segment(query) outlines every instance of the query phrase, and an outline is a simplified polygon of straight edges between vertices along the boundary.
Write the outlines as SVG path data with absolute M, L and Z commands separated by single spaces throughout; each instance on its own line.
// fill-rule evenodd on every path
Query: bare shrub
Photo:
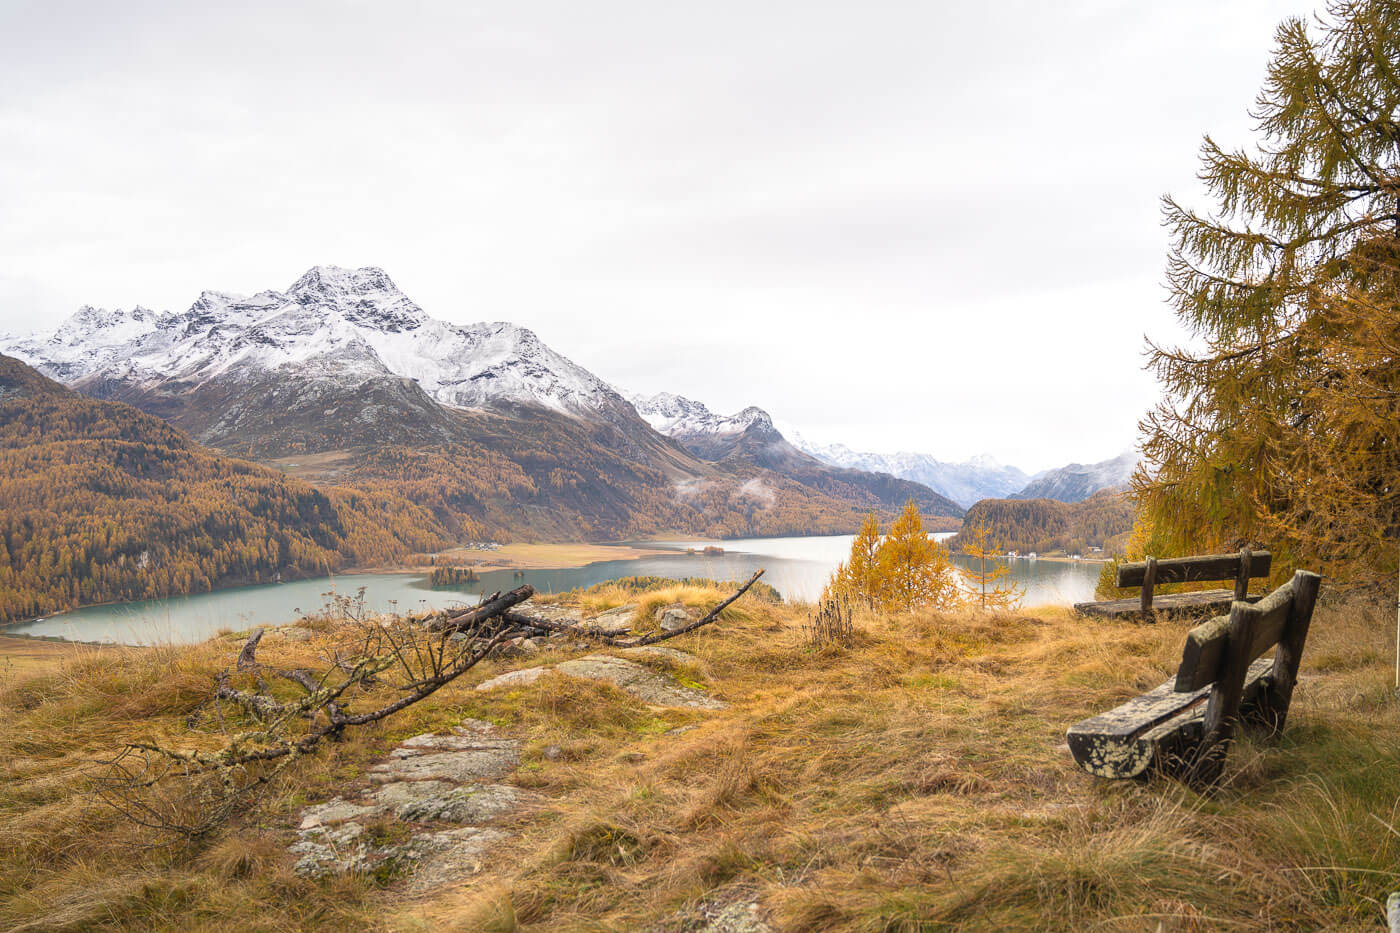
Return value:
M 818 604 L 817 611 L 810 616 L 808 622 L 804 627 L 808 645 L 814 649 L 820 649 L 829 645 L 849 645 L 852 641 L 854 634 L 852 611 L 849 599 L 843 594 L 829 595 Z

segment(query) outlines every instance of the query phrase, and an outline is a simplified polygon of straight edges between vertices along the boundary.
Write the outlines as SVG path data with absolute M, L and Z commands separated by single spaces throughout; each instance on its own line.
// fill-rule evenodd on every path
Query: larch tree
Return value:
M 924 528 L 920 512 L 911 498 L 878 549 L 878 564 L 881 581 L 882 609 L 891 612 L 907 612 L 922 608 L 947 609 L 957 606 L 962 600 L 958 574 L 945 547 L 931 538 Z
M 837 568 L 827 586 L 827 594 L 843 597 L 849 602 L 871 609 L 877 608 L 881 601 L 881 582 L 878 553 L 881 539 L 878 517 L 872 511 L 867 516 L 853 542 L 848 560 Z
M 1155 554 L 1266 543 L 1282 558 L 1275 566 L 1303 563 L 1341 579 L 1370 580 L 1395 572 L 1400 520 L 1400 121 L 1400 2 L 1332 2 L 1314 23 L 1292 18 L 1280 24 L 1263 88 L 1255 104 L 1257 143 L 1247 150 L 1228 151 L 1206 137 L 1199 172 L 1214 206 L 1202 213 L 1168 196 L 1163 211 L 1174 241 L 1167 280 L 1176 313 L 1194 339 L 1188 349 L 1149 344 L 1149 360 L 1163 386 L 1163 400 L 1142 422 L 1144 463 L 1134 481 L 1134 492 L 1150 523 Z
M 1014 608 L 1020 604 L 1023 594 L 1020 588 L 1004 579 L 1010 575 L 1010 567 L 1000 560 L 1002 550 L 1000 544 L 991 540 L 989 526 L 984 518 L 979 518 L 963 528 L 959 536 L 964 542 L 962 549 L 973 564 L 964 570 L 972 587 L 973 597 L 983 610 L 1004 610 Z

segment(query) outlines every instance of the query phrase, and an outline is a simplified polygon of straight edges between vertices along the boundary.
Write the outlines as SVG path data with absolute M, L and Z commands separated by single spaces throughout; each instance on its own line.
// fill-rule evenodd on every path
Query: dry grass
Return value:
M 20 680 L 34 675 L 59 670 L 64 662 L 82 653 L 103 649 L 97 646 L 52 640 L 6 636 L 0 633 L 0 688 L 16 683 Z
M 1390 684 L 1388 617 L 1356 607 L 1323 607 L 1316 618 L 1288 732 L 1277 746 L 1237 746 L 1227 788 L 1209 800 L 1170 783 L 1108 783 L 1078 772 L 1061 746 L 1066 725 L 1161 682 L 1177 660 L 1185 624 L 1138 626 L 1075 619 L 1060 611 L 858 620 L 852 644 L 813 650 L 804 643 L 806 609 L 743 600 L 714 628 L 679 640 L 699 661 L 673 670 L 733 704 L 721 714 L 647 708 L 613 688 L 553 675 L 524 688 L 476 694 L 470 684 L 521 663 L 490 663 L 398 719 L 303 762 L 261 807 L 197 849 L 141 848 L 151 840 L 87 803 L 82 765 L 127 737 L 149 731 L 177 737 L 216 669 L 231 662 L 237 642 L 74 658 L 57 671 L 0 689 L 0 927 L 41 929 L 107 927 L 221 928 L 684 929 L 706 903 L 755 899 L 774 928 L 791 930 L 1060 929 L 1376 928 L 1386 892 L 1400 887 L 1400 705 Z M 328 797 L 401 737 L 466 716 L 488 718 L 523 740 L 524 762 L 513 779 L 550 799 L 476 877 L 418 902 L 367 877 L 313 884 L 294 877 L 284 848 L 298 806 Z M 602 587 L 586 595 L 592 609 L 638 601 L 642 620 L 662 605 L 712 605 L 720 591 L 676 587 L 641 595 Z M 264 643 L 267 658 L 315 653 L 316 644 Z

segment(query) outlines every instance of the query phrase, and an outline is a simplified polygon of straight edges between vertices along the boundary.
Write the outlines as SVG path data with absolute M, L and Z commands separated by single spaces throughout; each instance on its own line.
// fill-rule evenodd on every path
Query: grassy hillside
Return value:
M 1134 509 L 1124 492 L 1102 490 L 1079 502 L 1069 503 L 1048 499 L 988 499 L 979 501 L 967 510 L 964 528 L 984 521 L 989 530 L 988 541 L 999 549 L 1045 554 L 1054 552 L 1081 553 L 1093 545 L 1111 553 L 1120 553 L 1132 528 Z M 964 543 L 961 537 L 955 537 L 947 542 L 955 551 Z
M 125 405 L 90 399 L 58 385 L 11 358 L 0 356 L 0 622 L 83 604 L 208 590 L 220 586 L 320 574 L 353 563 L 386 563 L 445 542 L 444 531 L 427 511 L 400 500 L 376 500 L 352 490 L 325 492 L 264 467 L 224 457 L 199 446 L 165 422 Z
M 1391 686 L 1388 613 L 1324 604 L 1315 619 L 1287 732 L 1278 745 L 1237 744 L 1224 788 L 1208 799 L 1171 782 L 1108 783 L 1078 771 L 1062 746 L 1065 726 L 1163 681 L 1178 661 L 1185 624 L 1127 625 L 1076 619 L 1057 609 L 994 617 L 971 615 L 857 619 L 858 639 L 852 647 L 815 651 L 805 646 L 803 608 L 744 599 L 714 628 L 670 642 L 697 657 L 680 675 L 732 704 L 718 713 L 654 708 L 610 687 L 554 675 L 519 688 L 477 693 L 472 685 L 523 662 L 491 662 L 413 710 L 297 763 L 260 802 L 212 839 L 172 847 L 91 802 L 88 764 L 137 735 L 181 740 L 215 673 L 232 665 L 240 638 L 186 648 L 84 650 L 46 672 L 11 675 L 0 687 L 0 928 L 11 929 L 265 929 L 505 930 L 692 929 L 719 904 L 750 904 L 776 930 L 1061 929 L 1378 929 L 1386 893 L 1400 886 L 1395 801 L 1400 798 L 1400 705 Z M 472 873 L 411 896 L 403 877 L 349 876 L 319 883 L 298 878 L 287 850 L 302 805 L 332 798 L 399 740 L 426 730 L 445 730 L 468 715 L 487 719 L 522 743 L 522 765 L 507 780 L 539 795 L 540 806 L 509 824 L 510 837 Z M 261 657 L 270 664 L 313 666 L 338 637 L 332 628 L 310 642 L 265 638 Z M 708 605 L 724 591 L 674 586 L 647 602 Z M 586 596 L 594 608 L 638 600 L 631 591 L 603 588 Z

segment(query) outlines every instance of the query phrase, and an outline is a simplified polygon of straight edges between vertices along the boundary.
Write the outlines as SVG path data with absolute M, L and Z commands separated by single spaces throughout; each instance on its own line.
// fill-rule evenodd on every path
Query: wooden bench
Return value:
M 1194 627 L 1187 636 L 1177 676 L 1153 690 L 1110 711 L 1079 722 L 1067 731 L 1068 745 L 1077 763 L 1093 775 L 1110 778 L 1131 778 L 1159 772 L 1195 783 L 1212 783 L 1217 779 L 1237 723 L 1260 724 L 1271 735 L 1283 730 L 1320 582 L 1318 574 L 1299 570 L 1290 581 L 1254 604 L 1236 600 L 1228 613 Z M 1257 660 L 1273 646 L 1278 645 L 1273 658 Z
M 1227 611 L 1234 600 L 1248 600 L 1249 579 L 1268 577 L 1272 564 L 1271 554 L 1266 551 L 1253 552 L 1247 548 L 1235 554 L 1193 556 L 1160 560 L 1150 557 L 1142 562 L 1123 563 L 1118 566 L 1115 583 L 1118 588 L 1141 587 L 1140 597 L 1074 604 L 1074 610 L 1082 614 L 1119 618 L 1155 619 L 1158 614 L 1193 614 L 1201 616 Z M 1153 596 L 1156 585 L 1171 583 L 1220 581 L 1234 580 L 1234 590 L 1220 589 Z

